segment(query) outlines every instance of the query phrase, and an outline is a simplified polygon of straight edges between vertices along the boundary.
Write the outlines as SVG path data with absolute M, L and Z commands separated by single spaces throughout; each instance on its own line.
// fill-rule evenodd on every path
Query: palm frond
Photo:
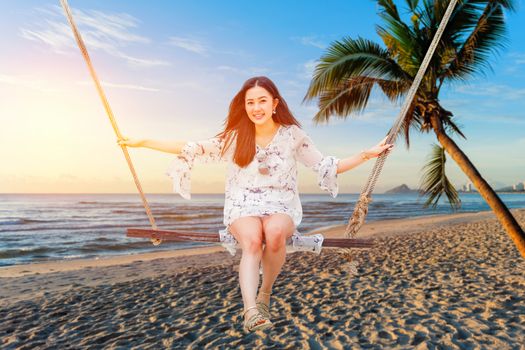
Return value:
M 406 0 L 407 5 L 411 12 L 414 13 L 415 13 L 419 3 L 419 0 Z
M 460 129 L 460 127 L 456 122 L 452 120 L 453 116 L 452 114 L 448 115 L 449 114 L 441 114 L 440 116 L 444 126 L 445 127 L 447 132 L 450 132 L 455 133 L 459 135 L 464 139 L 466 139 L 466 137 Z
M 420 131 L 422 123 L 422 119 L 414 103 L 409 107 L 409 108 L 405 116 L 402 120 L 401 125 L 397 134 L 400 135 L 404 138 L 406 148 L 409 149 L 410 145 L 410 130 L 413 129 Z M 387 135 L 391 133 L 394 126 L 392 126 L 387 133 Z M 397 136 L 393 139 L 397 139 Z
M 420 63 L 419 54 L 415 40 L 417 36 L 415 33 L 415 28 L 409 26 L 398 18 L 395 18 L 384 12 L 379 14 L 385 24 L 384 26 L 380 25 L 376 25 L 376 31 L 391 54 L 392 58 L 394 58 L 399 65 L 406 72 L 410 73 L 411 77 L 415 75 Z
M 445 172 L 446 157 L 444 148 L 443 148 L 433 143 L 429 160 L 422 169 L 424 173 L 420 187 L 420 189 L 423 193 L 423 196 L 428 196 L 428 198 L 424 205 L 425 208 L 431 205 L 435 209 L 441 196 L 445 194 L 452 209 L 455 210 L 459 209 L 462 204 L 457 191 L 448 179 Z
M 323 123 L 327 123 L 331 115 L 339 115 L 345 117 L 355 110 L 362 110 L 367 104 L 374 82 L 374 80 L 361 77 L 354 78 L 351 78 L 330 90 L 325 90 L 319 97 L 318 104 L 319 110 L 314 117 L 315 124 Z
M 492 54 L 496 53 L 504 46 L 506 29 L 503 8 L 504 7 L 494 2 L 489 2 L 483 11 L 478 16 L 476 24 L 466 38 L 462 38 L 462 45 L 457 48 L 457 53 L 454 59 L 448 65 L 444 66 L 442 77 L 446 79 L 464 80 L 474 74 L 485 70 L 478 68 L 491 68 L 488 60 Z
M 379 13 L 387 15 L 393 19 L 398 20 L 396 21 L 401 21 L 399 14 L 399 13 L 396 6 L 392 0 L 378 0 L 377 2 L 379 6 L 380 6 L 384 9 Z
M 349 78 L 330 90 L 326 90 L 319 96 L 318 103 L 319 110 L 314 117 L 315 124 L 323 123 L 327 123 L 331 115 L 336 115 L 344 117 L 355 111 L 360 111 L 365 108 L 372 90 L 375 85 L 379 86 L 386 96 L 395 101 L 400 99 L 408 90 L 410 86 L 407 82 L 403 82 L 389 81 L 381 79 L 363 76 Z
M 337 41 L 330 45 L 326 54 L 322 56 L 315 69 L 313 77 L 306 94 L 304 101 L 311 100 L 325 94 L 333 95 L 333 90 L 338 91 L 349 79 L 357 77 L 365 77 L 396 81 L 410 80 L 410 78 L 390 56 L 388 51 L 382 48 L 377 44 L 371 41 L 360 38 L 354 40 L 350 38 L 344 38 L 340 41 Z

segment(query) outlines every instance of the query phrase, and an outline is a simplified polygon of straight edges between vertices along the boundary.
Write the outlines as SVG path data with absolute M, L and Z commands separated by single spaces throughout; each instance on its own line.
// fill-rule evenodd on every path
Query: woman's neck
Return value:
M 279 124 L 272 120 L 269 120 L 268 122 L 262 125 L 255 125 L 255 133 L 257 137 L 263 137 L 275 134 L 276 130 L 279 128 Z

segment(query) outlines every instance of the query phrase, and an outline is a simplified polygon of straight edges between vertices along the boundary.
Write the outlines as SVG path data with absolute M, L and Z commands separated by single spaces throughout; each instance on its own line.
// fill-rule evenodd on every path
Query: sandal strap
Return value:
M 269 310 L 269 305 L 266 304 L 262 302 L 257 302 L 257 305 L 258 307 L 263 309 L 263 310 L 268 312 Z
M 264 305 L 264 306 L 266 309 L 270 307 L 271 306 L 267 304 L 262 302 L 263 301 L 259 301 L 256 303 L 258 307 L 260 305 Z
M 265 318 L 270 319 L 271 316 L 270 311 L 269 305 L 266 304 L 262 302 L 257 302 L 258 309 L 259 311 Z
M 257 309 L 257 306 L 253 306 L 248 308 L 243 312 L 243 316 L 244 318 L 246 314 L 249 310 L 256 309 Z
M 259 293 L 265 295 L 270 296 L 271 294 L 271 292 L 269 293 L 261 291 L 259 291 Z

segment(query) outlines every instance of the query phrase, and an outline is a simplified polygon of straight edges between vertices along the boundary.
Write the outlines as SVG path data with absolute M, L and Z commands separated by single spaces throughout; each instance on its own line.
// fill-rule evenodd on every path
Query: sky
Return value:
M 258 75 L 266 75 L 274 81 L 296 117 L 322 153 L 342 158 L 351 156 L 379 142 L 396 119 L 400 109 L 378 93 L 373 95 L 366 110 L 345 119 L 332 118 L 328 125 L 314 125 L 315 103 L 302 103 L 316 63 L 330 43 L 347 36 L 353 38 L 362 37 L 381 43 L 376 31 L 378 7 L 374 1 L 211 1 L 120 1 L 70 0 L 70 5 L 122 134 L 129 137 L 173 141 L 204 140 L 217 134 L 222 127 L 230 101 L 246 79 Z M 0 160 L 0 193 L 133 193 L 137 191 L 123 155 L 58 1 L 0 1 Z M 492 68 L 462 84 L 444 86 L 440 97 L 442 105 L 453 112 L 467 140 L 454 138 L 484 177 L 496 188 L 525 181 L 525 36 L 525 18 L 522 1 L 517 1 L 518 11 L 507 15 L 508 29 L 506 46 L 491 59 Z M 419 187 L 424 164 L 436 139 L 434 135 L 413 133 L 409 150 L 400 139 L 387 160 L 375 189 L 380 192 L 402 184 L 415 188 Z M 129 151 L 145 193 L 170 193 L 172 185 L 165 173 L 174 155 L 146 149 L 133 148 Z M 224 188 L 225 164 L 196 164 L 192 174 L 192 193 L 222 193 Z M 339 176 L 340 193 L 359 193 L 374 164 L 369 162 Z M 302 193 L 319 193 L 315 173 L 299 165 L 299 188 Z M 452 159 L 448 157 L 447 174 L 457 188 L 469 181 Z

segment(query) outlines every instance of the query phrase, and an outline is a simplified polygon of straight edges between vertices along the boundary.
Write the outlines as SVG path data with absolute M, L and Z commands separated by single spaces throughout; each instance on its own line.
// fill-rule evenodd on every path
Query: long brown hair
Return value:
M 234 139 L 236 140 L 236 145 L 233 159 L 235 163 L 241 167 L 245 167 L 252 162 L 256 152 L 255 133 L 255 125 L 249 118 L 246 112 L 245 105 L 245 97 L 247 90 L 253 87 L 258 86 L 263 88 L 269 92 L 273 99 L 277 98 L 279 102 L 276 108 L 276 112 L 273 116 L 273 120 L 280 125 L 296 125 L 300 127 L 300 123 L 295 118 L 290 111 L 286 102 L 280 94 L 275 84 L 269 78 L 262 76 L 249 78 L 243 85 L 239 92 L 235 95 L 230 104 L 228 115 L 224 123 L 225 129 L 216 136 L 225 139 L 225 145 L 222 150 L 221 157 L 231 145 Z

